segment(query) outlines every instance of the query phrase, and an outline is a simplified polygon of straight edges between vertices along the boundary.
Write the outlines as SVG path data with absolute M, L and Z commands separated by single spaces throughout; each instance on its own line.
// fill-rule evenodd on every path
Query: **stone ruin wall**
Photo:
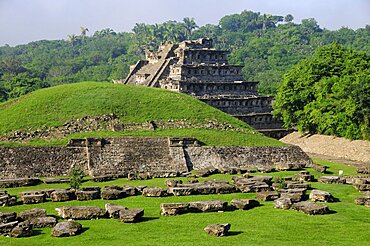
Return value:
M 33 177 L 62 176 L 68 175 L 70 168 L 76 166 L 80 167 L 88 174 L 94 176 L 113 174 L 126 174 L 132 172 L 183 172 L 192 169 L 199 169 L 207 167 L 260 167 L 264 165 L 271 166 L 275 163 L 280 162 L 302 163 L 308 165 L 312 164 L 310 158 L 299 148 L 293 146 L 283 147 L 212 147 L 198 146 L 196 140 L 188 142 L 181 139 L 169 138 L 147 138 L 125 137 L 124 138 L 104 139 L 100 141 L 88 141 L 85 147 L 78 143 L 68 147 L 0 147 L 0 178 Z
M 34 177 L 59 176 L 68 176 L 70 168 L 75 166 L 87 171 L 87 152 L 86 148 L 76 147 L 72 148 L 66 147 L 0 147 L 0 178 Z

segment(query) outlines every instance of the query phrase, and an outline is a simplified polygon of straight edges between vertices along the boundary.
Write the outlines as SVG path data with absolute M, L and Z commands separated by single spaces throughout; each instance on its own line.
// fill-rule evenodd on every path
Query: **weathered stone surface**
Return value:
M 78 190 L 75 192 L 76 198 L 77 200 L 82 201 L 87 200 L 91 200 L 100 199 L 100 191 L 98 190 Z
M 236 208 L 239 209 L 246 210 L 251 209 L 260 205 L 261 204 L 257 201 L 252 199 L 234 199 L 231 201 L 231 205 Z
M 230 230 L 231 226 L 230 224 L 210 224 L 212 225 L 207 225 L 204 229 L 204 231 L 208 233 L 208 234 L 212 236 L 216 236 L 218 237 L 227 235 L 228 231 Z
M 190 203 L 163 203 L 161 204 L 160 205 L 160 214 L 164 216 L 171 215 L 176 215 L 188 212 L 189 204 Z
M 370 184 L 354 184 L 353 187 L 360 191 L 370 191 Z
M 236 174 L 240 172 L 240 169 L 237 167 L 221 167 L 223 168 L 219 168 L 221 169 L 219 170 L 221 174 L 229 174 L 231 175 Z
M 294 189 L 280 189 L 278 192 L 280 193 L 280 197 L 283 198 L 288 198 L 293 202 L 297 202 L 301 201 L 305 198 L 306 194 L 306 189 L 304 188 L 298 188 Z
M 260 178 L 256 178 L 252 177 L 254 178 L 243 178 L 235 179 L 234 184 L 237 189 L 244 193 L 253 192 L 271 191 L 271 188 L 268 183 L 262 181 L 260 180 L 264 180 L 270 182 L 269 179 L 263 178 L 265 177 Z
M 95 219 L 102 218 L 106 216 L 106 211 L 103 209 L 98 207 L 90 206 L 66 206 L 58 208 L 55 209 L 58 213 L 59 216 L 64 219 L 82 219 L 80 220 L 87 219 Z
M 43 181 L 44 183 L 49 184 L 64 183 L 69 183 L 70 181 L 70 179 L 68 178 L 45 178 Z
M 60 202 L 74 200 L 76 199 L 75 192 L 74 190 L 54 190 L 56 191 L 52 192 L 50 196 L 52 201 L 55 202 Z
M 362 165 L 362 166 L 357 167 L 357 173 L 364 174 L 370 174 L 370 166 L 366 165 Z
M 8 188 L 26 186 L 31 186 L 39 184 L 41 181 L 40 179 L 34 178 L 16 178 L 12 179 L 0 179 L 0 188 Z
M 17 216 L 15 212 L 0 212 L 0 224 L 4 223 L 8 223 L 11 222 L 16 221 Z
M 189 210 L 193 212 L 208 212 L 225 211 L 227 208 L 227 203 L 226 201 L 218 200 L 207 200 L 209 201 L 204 201 L 190 202 L 189 205 Z
M 120 211 L 122 210 L 126 210 L 129 208 L 119 205 L 118 205 L 107 203 L 109 204 L 105 204 L 105 208 L 110 218 L 119 219 L 120 217 Z
M 135 194 L 142 195 L 143 190 L 148 187 L 146 186 L 141 186 L 143 185 L 134 187 L 135 189 Z
M 334 201 L 334 197 L 328 192 L 319 190 L 312 190 L 309 196 L 310 199 L 315 202 L 317 201 L 324 202 L 332 202 Z
M 319 182 L 331 184 L 344 184 L 346 183 L 346 179 L 344 177 L 334 176 L 321 176 L 318 180 Z
M 102 175 L 100 176 L 96 176 L 92 177 L 92 181 L 97 182 L 104 182 L 116 179 L 119 177 L 116 175 Z
M 273 201 L 279 198 L 279 194 L 275 191 L 270 191 L 266 192 L 257 192 L 256 194 L 256 198 L 257 200 L 268 201 Z
M 126 193 L 121 189 L 122 190 L 114 189 L 104 188 L 101 193 L 101 195 L 102 199 L 107 200 L 113 200 L 120 199 L 126 196 Z
M 290 198 L 286 197 L 282 197 L 277 199 L 274 201 L 274 207 L 280 209 L 285 209 L 285 210 L 290 208 L 292 205 L 292 200 Z
M 161 197 L 166 196 L 166 190 L 163 189 L 159 187 L 146 187 L 148 188 L 144 188 L 142 192 L 142 195 L 148 197 Z
M 126 196 L 134 196 L 138 194 L 138 189 L 137 191 L 136 187 L 129 186 L 125 185 L 122 190 L 123 190 Z
M 324 166 L 313 163 L 312 165 L 311 163 L 311 167 L 315 170 L 321 173 L 325 173 L 327 168 L 329 167 L 325 166 Z
M 205 167 L 197 170 L 197 175 L 200 177 L 207 177 L 213 174 L 217 174 L 219 171 L 218 169 L 210 167 Z
M 46 210 L 44 209 L 38 208 L 34 208 L 32 209 L 23 211 L 19 213 L 18 217 L 24 220 L 28 220 L 32 218 L 42 217 L 46 217 Z
M 17 226 L 16 225 L 20 222 L 16 221 L 11 221 L 13 222 L 4 223 L 0 223 L 0 235 L 3 234 L 5 235 L 12 231 L 13 228 Z
M 275 168 L 280 171 L 294 170 L 298 170 L 303 169 L 306 165 L 302 163 L 295 163 L 281 162 L 277 162 L 279 163 L 275 163 Z
M 303 212 L 310 215 L 320 215 L 329 213 L 330 211 L 327 205 L 323 204 L 319 204 L 314 202 L 304 201 L 296 203 L 295 202 L 292 206 L 292 209 Z
M 169 194 L 171 194 L 175 196 L 186 196 L 190 195 L 195 194 L 195 189 L 192 187 L 168 187 L 167 192 Z
M 32 224 L 31 224 L 27 221 L 23 221 L 25 222 L 20 222 L 17 226 L 12 229 L 9 236 L 18 238 L 21 237 L 28 237 L 32 235 Z
M 57 219 L 53 217 L 49 216 L 46 217 L 41 217 L 31 218 L 26 221 L 29 221 L 31 225 L 32 223 L 33 228 L 39 228 L 50 227 L 54 227 L 56 225 L 57 221 Z
M 79 223 L 75 221 L 68 221 L 64 222 L 60 222 L 53 228 L 52 232 L 52 236 L 55 237 L 66 237 L 78 235 L 82 230 L 82 225 Z
M 44 194 L 33 194 L 31 195 L 23 195 L 22 194 L 21 199 L 23 203 L 24 204 L 29 204 L 44 203 L 46 200 L 46 195 Z
M 136 208 L 131 208 L 133 209 L 120 210 L 119 215 L 119 217 L 122 222 L 129 223 L 133 223 L 137 222 L 141 219 L 144 214 L 144 209 Z
M 304 183 L 292 181 L 288 181 L 290 182 L 286 182 L 285 185 L 287 189 L 310 189 L 311 185 L 308 183 Z
M 166 180 L 165 183 L 166 186 L 169 187 L 175 187 L 179 184 L 182 184 L 183 183 L 182 180 L 177 180 L 169 179 L 171 180 Z
M 45 194 L 46 197 L 50 197 L 52 192 L 56 190 L 54 189 L 47 189 L 43 190 L 39 190 L 31 191 L 22 192 L 20 193 L 21 197 L 25 195 L 34 195 Z
M 8 195 L 10 194 L 6 194 L 2 196 L 0 196 L 0 206 L 12 206 L 16 204 L 16 197 L 12 196 Z
M 307 171 L 302 171 L 298 173 L 293 176 L 292 179 L 294 181 L 302 182 L 304 181 L 309 182 L 314 181 L 314 176 L 312 175 Z

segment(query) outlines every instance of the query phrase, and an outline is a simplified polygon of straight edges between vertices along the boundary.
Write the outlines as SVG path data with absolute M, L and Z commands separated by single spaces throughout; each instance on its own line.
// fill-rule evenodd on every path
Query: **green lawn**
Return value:
M 180 129 L 131 132 L 127 131 L 119 132 L 106 131 L 100 132 L 88 132 L 70 135 L 63 139 L 50 139 L 46 140 L 34 139 L 26 143 L 4 142 L 0 143 L 4 146 L 31 145 L 61 145 L 66 144 L 69 138 L 98 136 L 102 137 L 117 136 L 153 136 L 194 137 L 209 145 L 282 146 L 281 142 L 264 136 L 243 122 L 204 103 L 187 95 L 160 89 L 136 86 L 117 85 L 108 83 L 89 82 L 69 84 L 38 90 L 19 98 L 0 104 L 0 135 L 19 130 L 30 132 L 40 129 L 59 126 L 85 116 L 94 116 L 105 115 L 113 113 L 118 116 L 123 124 L 132 123 L 142 123 L 151 121 L 184 120 L 195 127 L 189 129 Z M 227 130 L 213 130 L 205 127 L 210 122 L 232 126 Z M 234 131 L 236 127 L 243 132 Z
M 108 202 L 122 205 L 132 208 L 138 207 L 145 209 L 144 221 L 134 224 L 127 224 L 111 219 L 104 219 L 85 221 L 79 221 L 85 229 L 83 233 L 75 237 L 65 238 L 51 238 L 51 229 L 42 229 L 36 230 L 36 235 L 29 238 L 20 238 L 20 239 L 0 237 L 0 245 L 119 245 L 274 245 L 369 245 L 370 239 L 370 209 L 363 206 L 354 205 L 353 199 L 361 194 L 349 185 L 324 184 L 313 182 L 312 187 L 331 192 L 340 202 L 327 204 L 335 213 L 319 216 L 311 216 L 291 210 L 286 211 L 273 208 L 273 202 L 262 202 L 262 206 L 249 210 L 218 213 L 209 213 L 187 214 L 170 217 L 159 216 L 159 204 L 166 202 L 181 202 L 216 199 L 221 199 L 229 202 L 234 198 L 256 198 L 254 193 L 240 193 L 220 195 L 205 195 L 181 197 L 149 198 L 140 196 L 130 197 L 114 201 L 95 200 L 91 201 L 73 201 L 61 203 L 55 203 L 49 202 L 36 205 L 20 205 L 13 207 L 2 207 L 0 211 L 14 211 L 18 212 L 35 207 L 45 208 L 49 214 L 56 215 L 55 208 L 66 205 L 90 205 L 102 207 Z M 82 186 L 131 185 L 164 186 L 164 179 L 156 179 L 141 181 L 130 181 L 126 178 L 102 183 L 95 183 L 91 181 L 84 182 Z M 214 238 L 207 235 L 203 230 L 206 225 L 212 223 L 232 223 L 230 235 L 222 238 Z M 335 163 L 318 160 L 314 160 L 320 164 L 324 164 L 330 167 L 328 171 L 334 173 L 342 170 L 349 175 L 355 173 L 354 168 Z M 35 187 L 26 187 L 7 189 L 10 194 L 18 194 L 22 191 L 49 188 L 68 187 L 64 184 L 52 185 L 41 184 Z M 293 175 L 295 171 L 277 172 L 266 175 L 283 177 Z M 218 174 L 204 179 L 218 179 L 231 180 L 232 175 L 222 175 Z M 311 169 L 307 169 L 317 178 L 323 175 Z

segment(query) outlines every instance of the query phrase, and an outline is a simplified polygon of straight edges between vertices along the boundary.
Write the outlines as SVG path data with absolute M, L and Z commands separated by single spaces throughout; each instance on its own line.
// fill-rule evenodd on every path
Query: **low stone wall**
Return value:
M 0 147 L 0 177 L 3 178 L 32 177 L 61 176 L 68 175 L 70 168 L 76 165 L 86 171 L 88 170 L 86 155 L 87 157 L 87 149 L 83 147 L 8 147 Z
M 216 146 L 214 147 L 189 147 L 185 149 L 188 155 L 194 169 L 200 169 L 212 167 L 214 168 L 233 167 L 261 168 L 274 166 L 277 163 L 292 163 L 303 164 L 307 166 L 311 165 L 313 163 L 308 156 L 300 148 L 295 146 L 279 147 L 238 147 L 232 146 L 228 147 L 222 146 Z
M 67 175 L 72 166 L 80 167 L 88 174 L 92 176 L 107 175 L 107 174 L 126 175 L 132 172 L 184 172 L 194 169 L 200 169 L 208 167 L 220 168 L 225 167 L 251 167 L 272 166 L 276 163 L 283 162 L 310 165 L 312 160 L 298 147 L 293 146 L 283 147 L 220 147 L 198 146 L 198 142 L 194 139 L 164 138 L 154 138 L 122 137 L 124 138 L 90 139 L 71 141 L 71 145 L 67 147 L 0 147 L 0 178 L 33 177 L 62 176 Z

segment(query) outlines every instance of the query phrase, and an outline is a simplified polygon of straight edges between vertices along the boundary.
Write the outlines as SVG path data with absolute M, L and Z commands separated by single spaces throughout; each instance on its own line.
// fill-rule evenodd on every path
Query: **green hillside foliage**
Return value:
M 122 123 L 142 123 L 161 120 L 186 120 L 189 124 L 206 124 L 210 122 L 223 123 L 243 130 L 243 132 L 214 130 L 203 127 L 199 128 L 195 125 L 193 129 L 180 129 L 132 132 L 90 132 L 77 134 L 69 137 L 88 137 L 97 136 L 101 137 L 116 136 L 168 136 L 195 137 L 206 144 L 213 145 L 282 145 L 279 141 L 268 138 L 258 133 L 246 124 L 202 102 L 187 95 L 160 89 L 144 87 L 120 85 L 108 83 L 84 82 L 57 86 L 35 91 L 19 98 L 0 104 L 0 135 L 18 130 L 31 131 L 52 127 L 61 126 L 67 122 L 87 116 L 93 116 L 113 114 L 119 116 Z
M 217 25 L 208 24 L 199 27 L 193 18 L 184 18 L 183 22 L 169 21 L 159 24 L 153 24 L 137 23 L 133 28 L 131 33 L 116 32 L 108 28 L 89 34 L 87 28 L 81 28 L 81 35 L 70 34 L 65 40 L 44 40 L 14 47 L 6 46 L 0 47 L 0 102 L 23 95 L 37 89 L 62 84 L 83 81 L 108 81 L 125 78 L 129 70 L 129 65 L 133 65 L 138 59 L 143 58 L 145 49 L 154 50 L 162 43 L 169 41 L 179 42 L 188 39 L 193 39 L 206 37 L 214 39 L 216 48 L 231 50 L 229 58 L 231 63 L 245 65 L 243 72 L 245 79 L 260 81 L 259 93 L 275 95 L 278 87 L 282 80 L 282 75 L 303 59 L 314 52 L 318 47 L 335 42 L 370 54 L 370 26 L 354 30 L 344 27 L 336 31 L 332 31 L 321 28 L 315 19 L 305 19 L 300 23 L 294 23 L 293 15 L 281 16 L 257 13 L 250 11 L 244 11 L 239 14 L 223 16 Z
M 311 133 L 317 133 L 340 136 L 352 139 L 370 139 L 370 56 L 362 52 L 355 51 L 337 44 L 329 45 L 318 49 L 313 56 L 303 60 L 285 75 L 284 80 L 279 89 L 274 106 L 275 109 L 274 114 L 282 117 L 287 128 L 295 127 L 302 131 L 307 131 Z

